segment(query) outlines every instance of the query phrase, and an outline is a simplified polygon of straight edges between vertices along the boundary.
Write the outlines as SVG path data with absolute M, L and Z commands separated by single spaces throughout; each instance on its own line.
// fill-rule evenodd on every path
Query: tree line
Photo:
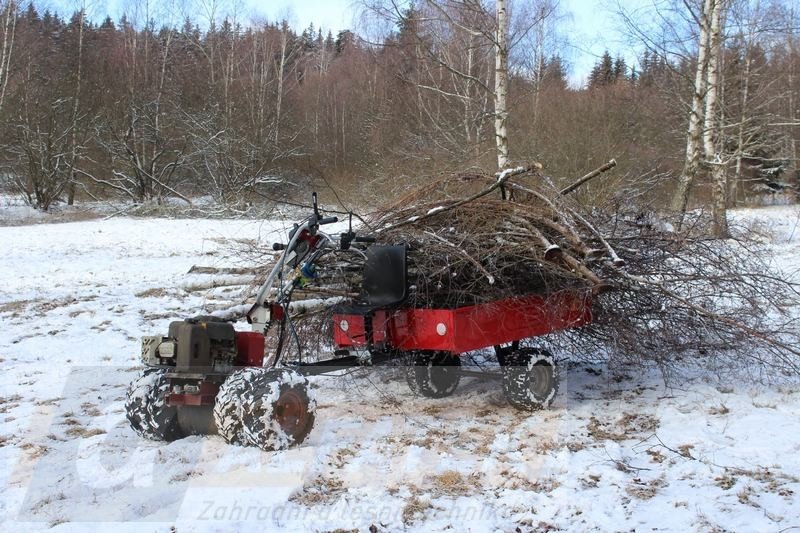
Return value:
M 473 0 L 419 0 L 400 10 L 378 0 L 364 2 L 363 14 L 379 31 L 324 33 L 312 26 L 298 31 L 285 22 L 244 22 L 230 16 L 202 21 L 135 11 L 97 22 L 80 9 L 68 17 L 5 0 L 0 11 L 0 171 L 3 188 L 21 193 L 39 210 L 80 198 L 122 197 L 137 202 L 208 195 L 231 207 L 265 196 L 291 195 L 309 180 L 322 180 L 339 190 L 388 192 L 437 173 L 479 167 L 486 169 L 538 160 L 550 176 L 572 180 L 613 157 L 620 163 L 620 172 L 587 185 L 580 193 L 594 202 L 625 202 L 635 193 L 668 205 L 684 193 L 689 205 L 712 201 L 712 186 L 723 175 L 726 206 L 745 201 L 760 189 L 797 186 L 797 141 L 800 136 L 800 51 L 797 46 L 798 15 L 790 2 L 730 1 L 673 2 L 657 19 L 669 26 L 646 27 L 631 14 L 621 13 L 642 51 L 633 65 L 608 53 L 599 58 L 584 87 L 570 87 L 562 14 L 552 0 L 516 1 L 501 20 L 495 6 Z M 716 55 L 709 55 L 707 3 L 721 6 Z M 711 110 L 707 104 L 712 91 L 716 98 Z M 708 82 L 712 61 L 715 81 Z

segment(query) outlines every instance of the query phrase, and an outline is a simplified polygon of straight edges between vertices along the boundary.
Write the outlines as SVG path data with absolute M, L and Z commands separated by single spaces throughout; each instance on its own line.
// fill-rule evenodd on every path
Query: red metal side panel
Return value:
M 389 330 L 392 345 L 401 350 L 439 350 L 457 353 L 457 339 L 454 333 L 454 316 L 457 310 L 443 309 L 404 309 L 394 313 Z
M 366 345 L 365 321 L 363 316 L 359 315 L 341 314 L 333 314 L 333 321 L 334 343 L 339 348 L 358 347 Z M 386 341 L 388 333 L 389 313 L 384 310 L 374 311 L 372 318 L 373 338 L 374 343 L 382 343 Z
M 585 299 L 569 293 L 561 293 L 544 298 L 537 296 L 505 300 L 482 305 L 458 309 L 455 316 L 456 320 L 455 336 L 456 340 L 456 351 L 463 352 L 542 335 L 568 328 L 586 324 L 591 320 L 590 305 Z
M 389 313 L 390 312 L 383 310 L 373 312 L 373 342 L 378 343 L 382 343 L 387 340 L 389 323 L 390 322 Z
M 265 339 L 261 333 L 255 332 L 237 332 L 235 338 L 237 353 L 237 364 L 244 366 L 262 366 L 264 357 Z
M 346 348 L 356 346 L 362 346 L 366 344 L 364 317 L 359 315 L 333 314 L 333 321 L 334 343 L 339 348 Z
M 438 309 L 409 309 L 395 312 L 390 330 L 392 345 L 402 350 L 439 350 L 459 353 L 545 334 L 567 328 L 580 326 L 591 322 L 591 303 L 589 295 L 564 292 L 547 297 L 531 296 L 448 310 Z

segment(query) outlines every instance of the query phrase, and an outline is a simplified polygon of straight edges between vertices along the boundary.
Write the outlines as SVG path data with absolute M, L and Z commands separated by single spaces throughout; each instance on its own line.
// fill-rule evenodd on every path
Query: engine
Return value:
M 142 338 L 142 361 L 149 366 L 173 366 L 176 372 L 195 372 L 200 373 L 215 372 L 228 373 L 237 362 L 237 334 L 232 324 L 215 318 L 202 316 L 181 321 L 175 321 L 170 324 L 167 337 L 157 336 L 148 336 Z

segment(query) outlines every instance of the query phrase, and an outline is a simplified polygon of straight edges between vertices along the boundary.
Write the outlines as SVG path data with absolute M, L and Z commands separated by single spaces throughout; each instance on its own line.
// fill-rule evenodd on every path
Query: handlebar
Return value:
M 355 241 L 353 242 L 368 243 L 374 243 L 378 241 L 375 237 L 367 236 L 358 236 L 353 239 Z
M 326 217 L 320 218 L 317 221 L 319 225 L 324 225 L 333 223 L 338 222 L 338 217 L 334 216 L 330 217 Z

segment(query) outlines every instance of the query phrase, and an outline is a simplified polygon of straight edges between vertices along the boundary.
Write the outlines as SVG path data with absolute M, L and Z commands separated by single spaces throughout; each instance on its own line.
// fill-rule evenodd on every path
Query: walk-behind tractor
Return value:
M 319 227 L 336 222 L 337 217 L 322 217 L 314 194 L 313 213 L 289 232 L 287 244 L 274 244 L 273 249 L 282 252 L 246 317 L 253 332 L 236 331 L 232 323 L 205 315 L 171 323 L 167 335 L 143 337 L 142 357 L 145 369 L 129 388 L 126 405 L 128 421 L 140 436 L 158 440 L 174 440 L 188 435 L 217 433 L 230 443 L 254 446 L 267 450 L 282 449 L 303 441 L 312 430 L 317 406 L 306 376 L 337 372 L 344 368 L 406 361 L 407 382 L 414 392 L 433 399 L 453 394 L 462 376 L 499 377 L 509 403 L 518 409 L 533 410 L 549 406 L 557 393 L 557 375 L 553 357 L 545 350 L 520 346 L 520 340 L 590 323 L 591 317 L 589 293 L 564 291 L 548 295 L 534 295 L 454 308 L 415 307 L 409 293 L 406 244 L 375 245 L 376 238 L 355 235 L 352 228 L 336 237 L 324 233 Z M 294 332 L 291 313 L 292 292 L 315 274 L 315 265 L 325 254 L 336 252 L 357 253 L 363 261 L 362 295 L 351 301 L 341 302 L 333 309 L 333 358 L 313 362 L 285 361 L 282 356 Z M 493 347 L 502 370 L 498 373 L 462 369 L 459 356 L 465 352 Z M 265 338 L 274 334 L 274 353 L 265 355 Z

